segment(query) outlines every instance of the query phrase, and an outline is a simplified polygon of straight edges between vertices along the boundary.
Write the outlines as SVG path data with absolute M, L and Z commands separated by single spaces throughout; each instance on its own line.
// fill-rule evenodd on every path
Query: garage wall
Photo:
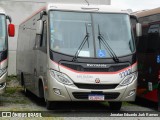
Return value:
M 16 25 L 15 26 L 16 33 L 14 38 L 10 38 L 8 39 L 9 41 L 9 70 L 8 68 L 9 75 L 16 75 L 16 51 L 17 45 L 18 31 L 19 25 L 24 19 L 28 17 L 35 11 L 36 11 L 46 4 L 45 2 L 34 2 L 27 0 L 29 1 L 24 1 L 22 0 L 22 2 L 20 1 L 11 1 L 13 0 L 5 1 L 7 0 L 3 1 L 0 0 L 0 7 L 2 7 L 6 12 L 6 13 L 12 17 L 12 23 Z M 37 1 L 41 1 L 43 0 L 39 0 Z
M 17 45 L 18 31 L 19 25 L 24 19 L 28 17 L 33 13 L 38 10 L 45 5 L 46 5 L 46 2 L 51 2 L 54 0 L 0 0 L 0 7 L 2 7 L 6 12 L 6 13 L 12 17 L 12 23 L 15 24 L 16 33 L 14 38 L 9 38 L 9 70 L 8 68 L 9 75 L 16 75 L 16 51 Z M 88 0 L 91 1 L 97 1 L 95 2 L 97 3 L 101 3 L 102 5 L 103 1 L 104 1 L 104 4 L 110 4 L 110 0 L 100 0 L 102 2 L 97 2 L 98 0 Z M 79 2 L 81 0 L 68 0 L 66 1 L 73 2 L 71 1 L 77 2 L 77 1 Z M 83 2 L 85 1 L 83 0 L 82 0 Z

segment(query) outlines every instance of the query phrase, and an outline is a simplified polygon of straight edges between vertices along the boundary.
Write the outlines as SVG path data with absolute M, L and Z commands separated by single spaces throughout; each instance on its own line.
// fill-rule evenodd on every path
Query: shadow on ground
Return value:
M 111 111 L 107 103 L 108 102 L 56 102 L 56 105 L 54 105 L 52 111 L 55 113 L 62 113 L 66 112 L 64 113 L 71 112 L 87 112 L 92 113 L 99 112 L 97 113 L 111 112 Z M 141 106 L 142 108 L 141 110 L 137 110 L 137 109 L 134 111 L 143 111 L 143 107 L 151 109 L 151 111 L 154 110 L 152 111 L 157 111 L 157 106 L 159 106 L 155 103 L 145 100 L 141 98 L 137 98 L 136 101 L 137 102 L 128 102 L 130 103 L 125 102 L 123 105 L 123 109 L 121 110 L 124 112 L 128 110 L 124 109 L 126 105 L 127 106 L 133 107 L 134 105 L 134 109 L 136 106 Z M 44 107 L 44 108 L 46 107 L 46 103 L 45 103 L 44 99 L 41 99 L 36 96 L 30 92 L 29 91 L 26 97 L 32 102 L 38 106 Z M 25 94 L 22 90 L 21 92 L 25 97 Z M 47 108 L 46 111 L 48 111 Z
M 153 102 L 145 99 L 143 98 L 137 97 L 135 101 L 136 102 L 130 102 L 130 104 L 136 105 L 149 108 L 155 111 L 156 110 L 157 112 L 158 108 L 158 103 Z
M 90 112 L 92 111 L 97 112 L 95 111 L 100 112 L 105 111 L 105 112 L 109 110 L 109 105 L 108 107 L 107 103 L 101 102 L 56 102 L 56 105 L 53 106 L 53 111 L 60 112 L 65 112 L 76 111 L 83 112 L 90 111 Z M 24 93 L 24 91 L 21 91 L 21 95 L 22 94 L 27 97 L 30 101 L 39 106 L 45 107 L 46 105 L 45 100 L 43 99 L 38 98 L 38 97 L 31 93 L 32 92 L 27 91 L 27 94 Z
M 23 90 L 19 92 L 21 93 L 19 94 L 21 94 L 25 97 L 27 97 L 30 101 L 38 106 L 45 107 L 46 105 L 44 99 L 39 98 L 35 95 L 28 91 L 27 92 L 26 94 Z

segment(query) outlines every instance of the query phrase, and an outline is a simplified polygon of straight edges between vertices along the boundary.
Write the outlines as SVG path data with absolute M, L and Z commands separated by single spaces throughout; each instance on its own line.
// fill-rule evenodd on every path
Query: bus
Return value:
M 135 42 L 135 38 L 131 23 L 131 19 L 136 19 L 136 16 L 131 16 L 127 11 L 114 9 L 108 5 L 79 4 L 75 3 L 68 4 L 64 3 L 49 3 L 48 5 L 32 15 L 20 24 L 19 31 L 17 53 L 17 75 L 26 93 L 29 91 L 41 98 L 45 98 L 47 109 L 53 109 L 57 102 L 64 101 L 104 101 L 108 101 L 111 109 L 120 110 L 123 101 L 135 101 L 137 82 L 137 63 Z M 141 23 L 136 23 L 136 34 L 138 38 L 141 34 Z
M 142 25 L 142 38 L 141 36 L 138 42 L 137 51 L 139 67 L 139 72 L 138 85 L 137 95 L 146 99 L 154 102 L 158 102 L 159 109 L 160 111 L 160 8 L 156 8 L 156 9 L 142 11 L 135 14 L 138 18 L 138 20 Z
M 5 92 L 6 84 L 6 80 L 8 73 L 7 68 L 8 70 L 8 34 L 10 37 L 14 37 L 15 31 L 15 29 L 14 24 L 11 24 L 11 17 L 5 14 L 5 12 L 1 7 L 0 9 L 0 94 L 3 94 Z M 7 19 L 9 20 L 10 24 L 8 24 L 8 29 L 7 26 Z

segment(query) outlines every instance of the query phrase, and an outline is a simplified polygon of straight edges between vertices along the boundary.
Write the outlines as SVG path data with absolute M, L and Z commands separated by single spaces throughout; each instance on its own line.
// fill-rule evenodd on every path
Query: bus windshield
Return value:
M 71 12 L 55 11 L 51 11 L 49 20 L 50 26 L 50 49 L 56 52 L 74 56 L 76 53 L 78 49 L 79 51 L 78 57 L 93 57 L 97 58 L 101 57 L 106 58 L 110 58 L 112 57 L 110 51 L 106 46 L 104 42 L 108 44 L 108 45 L 116 56 L 118 57 L 128 55 L 133 53 L 135 49 L 134 39 L 132 33 L 130 19 L 129 15 L 125 14 L 119 14 L 99 13 Z M 87 40 L 86 40 L 84 45 L 83 45 L 81 50 L 79 50 L 79 48 L 85 38 L 86 34 L 88 34 Z M 99 38 L 103 38 L 103 41 L 99 39 Z
M 0 15 L 0 51 L 2 51 L 6 49 L 6 39 L 5 41 L 6 35 L 6 29 L 5 24 L 6 26 L 5 20 L 5 16 L 4 15 Z

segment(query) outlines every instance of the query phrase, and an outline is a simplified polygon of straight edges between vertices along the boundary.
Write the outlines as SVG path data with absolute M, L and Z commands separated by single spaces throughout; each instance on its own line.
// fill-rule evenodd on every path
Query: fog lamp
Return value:
M 57 95 L 61 95 L 61 93 L 59 89 L 55 88 L 53 88 L 54 93 L 59 94 Z

